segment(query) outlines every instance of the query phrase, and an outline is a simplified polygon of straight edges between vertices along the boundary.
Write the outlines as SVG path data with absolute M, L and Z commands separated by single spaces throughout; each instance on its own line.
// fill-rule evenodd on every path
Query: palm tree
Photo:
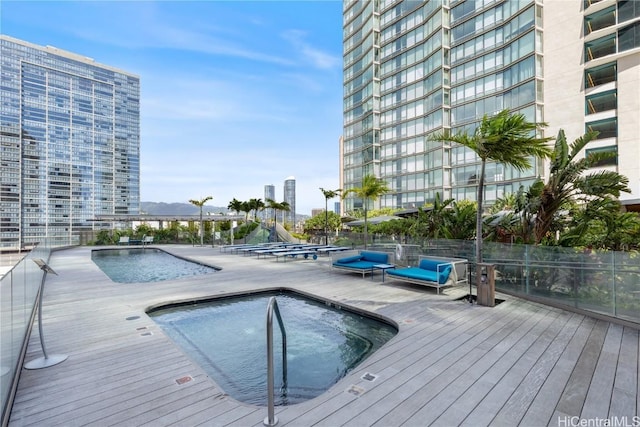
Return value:
M 630 192 L 628 185 L 628 178 L 613 171 L 601 170 L 587 175 L 583 174 L 590 168 L 596 167 L 601 162 L 615 156 L 615 152 L 606 152 L 594 153 L 576 160 L 576 156 L 581 152 L 588 143 L 597 137 L 598 132 L 588 132 L 583 136 L 576 139 L 572 144 L 568 144 L 562 128 L 558 134 L 552 155 L 549 177 L 546 184 L 531 187 L 528 192 L 528 199 L 536 201 L 534 236 L 536 244 L 540 244 L 550 230 L 555 215 L 561 208 L 577 198 L 586 203 L 611 197 L 618 198 L 621 192 Z
M 230 211 L 236 212 L 236 214 L 237 214 L 242 211 L 243 207 L 243 202 L 240 201 L 235 198 L 233 198 L 231 202 L 230 201 L 227 207 Z M 233 222 L 230 222 L 231 226 L 230 227 L 230 241 L 232 245 L 234 240 L 233 233 Z
M 245 223 L 248 223 L 249 217 L 249 215 L 252 209 L 249 202 L 248 201 L 245 201 L 241 202 L 241 211 L 244 212 L 245 216 Z
M 232 201 L 230 201 L 227 207 L 230 211 L 233 211 L 237 213 L 241 212 L 243 207 L 242 204 L 243 203 L 235 198 L 233 198 Z
M 198 200 L 190 199 L 189 202 L 194 205 L 199 207 L 200 211 L 200 245 L 203 246 L 204 237 L 203 216 L 203 207 L 205 203 L 213 198 L 212 196 L 208 196 L 200 200 Z
M 367 242 L 368 238 L 367 233 L 367 219 L 368 205 L 369 201 L 374 202 L 379 197 L 391 191 L 386 182 L 370 174 L 363 176 L 362 184 L 361 187 L 357 187 L 346 190 L 342 194 L 343 200 L 347 196 L 352 193 L 357 197 L 363 199 L 364 215 L 364 248 L 367 249 Z
M 481 160 L 480 174 L 478 182 L 477 199 L 476 232 L 476 263 L 482 263 L 483 221 L 482 222 L 485 171 L 486 161 L 490 160 L 511 166 L 520 171 L 526 170 L 531 167 L 531 156 L 545 158 L 551 156 L 551 150 L 546 143 L 553 138 L 536 137 L 537 132 L 547 125 L 543 123 L 528 122 L 523 114 L 512 114 L 507 110 L 503 110 L 492 116 L 484 115 L 479 125 L 472 134 L 465 132 L 450 135 L 447 131 L 433 135 L 430 139 L 440 141 L 453 142 L 467 147 L 475 152 Z
M 320 186 L 320 190 L 323 194 L 325 198 L 325 225 L 324 229 L 325 239 L 325 245 L 328 245 L 328 200 L 335 197 L 342 191 L 341 189 L 333 190 L 326 190 L 321 187 Z
M 253 213 L 253 217 L 254 223 L 257 219 L 257 212 L 260 210 L 265 208 L 265 204 L 260 198 L 256 199 L 257 198 L 252 198 L 247 202 L 248 206 Z
M 271 199 L 266 198 L 266 203 L 267 201 L 266 208 L 273 209 L 274 215 L 274 225 L 273 229 L 275 235 L 277 228 L 277 212 L 279 211 L 288 212 L 290 209 L 290 204 L 285 201 L 279 203 Z

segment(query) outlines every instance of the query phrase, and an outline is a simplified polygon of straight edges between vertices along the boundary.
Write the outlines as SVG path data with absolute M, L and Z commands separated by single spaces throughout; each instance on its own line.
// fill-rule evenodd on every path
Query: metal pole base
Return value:
M 268 416 L 264 418 L 263 423 L 266 426 L 275 426 L 278 422 L 278 418 L 276 417 L 275 416 L 271 423 Z
M 24 364 L 24 369 L 32 370 L 44 368 L 56 365 L 64 361 L 68 358 L 68 355 L 52 355 L 47 357 L 41 357 L 30 361 Z

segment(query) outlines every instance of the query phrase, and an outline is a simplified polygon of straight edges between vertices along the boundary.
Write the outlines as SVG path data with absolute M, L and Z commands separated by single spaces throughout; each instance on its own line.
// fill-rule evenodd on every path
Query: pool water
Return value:
M 395 335 L 398 329 L 387 323 L 307 298 L 293 292 L 270 292 L 156 309 L 148 313 L 174 341 L 186 351 L 228 395 L 240 401 L 258 405 L 267 405 L 266 315 L 269 298 L 275 295 L 286 333 L 287 372 L 283 373 L 281 333 L 275 315 L 273 316 L 274 358 L 274 390 L 277 405 L 295 404 L 319 396 Z
M 217 270 L 212 267 L 181 259 L 161 250 L 153 248 L 136 248 L 134 249 L 115 249 L 93 250 L 91 255 L 94 263 L 112 280 L 119 283 L 131 283 L 154 282 L 175 279 L 183 277 L 213 273 Z

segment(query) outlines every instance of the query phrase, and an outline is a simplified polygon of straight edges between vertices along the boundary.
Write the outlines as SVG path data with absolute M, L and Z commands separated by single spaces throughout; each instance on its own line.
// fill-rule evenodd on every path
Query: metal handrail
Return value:
M 282 318 L 275 297 L 271 297 L 268 303 L 266 320 L 267 338 L 267 371 L 268 405 L 268 414 L 263 423 L 267 426 L 273 426 L 277 424 L 278 420 L 274 413 L 275 400 L 274 395 L 274 378 L 273 355 L 273 313 L 275 312 L 282 336 L 283 378 L 283 388 L 287 388 L 287 368 L 286 345 L 286 334 Z

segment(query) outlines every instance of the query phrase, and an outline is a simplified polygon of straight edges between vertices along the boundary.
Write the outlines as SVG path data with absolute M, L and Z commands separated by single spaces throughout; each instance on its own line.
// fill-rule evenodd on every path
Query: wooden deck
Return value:
M 285 263 L 225 253 L 211 247 L 167 246 L 165 250 L 224 268 L 209 276 L 146 284 L 119 284 L 111 282 L 91 261 L 89 246 L 54 253 L 49 263 L 60 275 L 47 277 L 44 299 L 44 331 L 48 354 L 69 354 L 68 360 L 50 368 L 23 371 L 8 426 L 261 426 L 268 410 L 238 402 L 229 397 L 161 331 L 145 313 L 147 307 L 167 302 L 274 287 L 293 288 L 388 317 L 399 325 L 399 334 L 323 395 L 301 404 L 276 408 L 279 426 L 447 426 L 458 425 L 481 426 L 570 426 L 582 420 L 609 419 L 637 426 L 640 405 L 639 330 L 502 295 L 505 302 L 492 309 L 454 300 L 468 292 L 466 288 L 448 288 L 438 296 L 435 289 L 389 281 L 382 283 L 380 273 L 372 278 L 331 270 L 327 257 Z M 26 362 L 42 356 L 36 325 L 30 340 Z

